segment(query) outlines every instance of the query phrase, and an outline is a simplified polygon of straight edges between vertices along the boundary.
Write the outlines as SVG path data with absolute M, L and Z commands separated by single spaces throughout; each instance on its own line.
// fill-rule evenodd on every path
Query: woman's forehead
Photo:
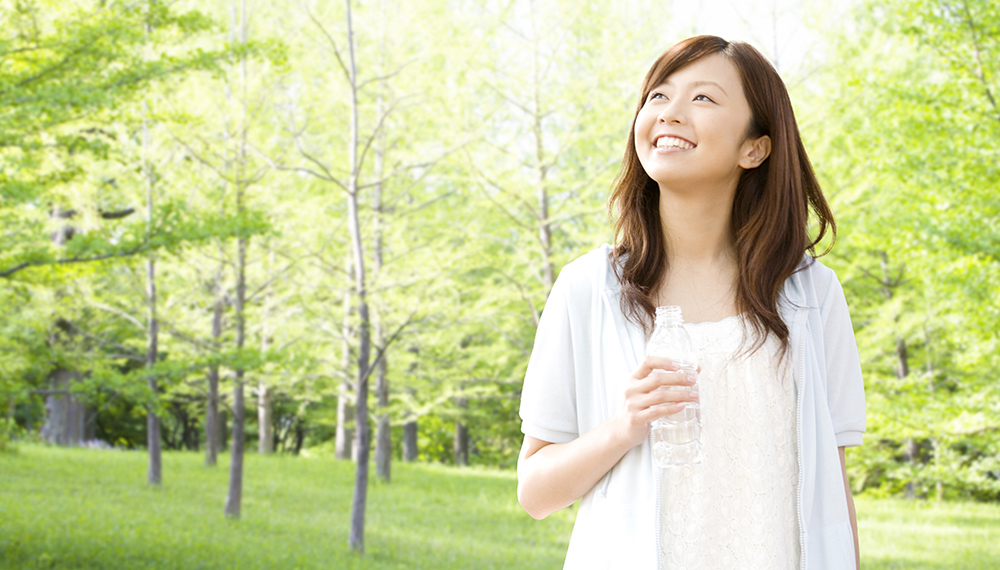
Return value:
M 713 84 L 728 92 L 735 86 L 742 87 L 740 75 L 735 65 L 730 58 L 720 53 L 700 58 L 673 71 L 648 87 L 653 88 L 660 86 L 679 87 L 699 87 Z

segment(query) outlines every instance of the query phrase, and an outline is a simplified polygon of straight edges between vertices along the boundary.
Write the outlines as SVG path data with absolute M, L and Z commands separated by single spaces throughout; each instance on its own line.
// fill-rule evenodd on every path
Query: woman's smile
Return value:
M 658 153 L 666 153 L 684 151 L 694 149 L 697 145 L 694 143 L 678 136 L 666 135 L 661 135 L 656 138 L 654 145 Z

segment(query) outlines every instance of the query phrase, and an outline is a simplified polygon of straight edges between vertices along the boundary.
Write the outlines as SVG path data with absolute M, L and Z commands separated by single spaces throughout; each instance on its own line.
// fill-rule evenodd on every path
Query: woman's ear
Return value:
M 745 169 L 752 169 L 757 167 L 769 156 L 771 149 L 771 141 L 769 136 L 765 135 L 755 139 L 745 141 L 741 150 L 739 162 L 739 166 Z

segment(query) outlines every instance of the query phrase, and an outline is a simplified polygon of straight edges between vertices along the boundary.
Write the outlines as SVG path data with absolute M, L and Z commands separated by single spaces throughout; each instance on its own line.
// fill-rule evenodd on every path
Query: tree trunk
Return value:
M 84 418 L 82 440 L 85 442 L 96 440 L 97 415 L 97 411 L 93 408 L 84 405 L 83 410 Z
M 258 428 L 259 439 L 258 452 L 261 454 L 270 454 L 274 452 L 274 436 L 272 420 L 273 406 L 271 390 L 263 380 L 258 384 L 258 418 L 259 430 Z
M 206 449 L 205 466 L 216 466 L 218 452 L 225 448 L 226 430 L 224 419 L 220 422 L 219 397 L 219 366 L 212 364 L 208 371 L 208 402 L 206 414 Z M 217 353 L 221 348 L 222 326 L 225 299 L 222 284 L 224 264 L 220 261 L 215 277 L 214 297 L 212 324 L 212 347 Z M 220 259 L 224 258 L 223 248 L 220 243 Z
M 217 366 L 212 366 L 208 372 L 208 402 L 206 414 L 206 424 L 205 433 L 206 445 L 205 466 L 216 466 L 218 453 L 222 446 L 220 445 L 221 433 L 225 428 L 220 424 L 219 407 L 219 371 Z
M 148 475 L 148 483 L 154 485 L 160 485 L 162 481 L 161 420 L 150 406 L 147 410 L 147 445 L 149 458 Z M 151 255 L 147 262 L 147 294 L 149 310 L 148 325 L 148 348 L 146 361 L 148 369 L 154 367 L 157 361 L 158 341 L 158 322 L 156 312 L 155 262 Z M 158 391 L 157 378 L 152 374 L 148 379 L 148 386 L 152 397 L 157 398 Z
M 906 341 L 901 337 L 896 340 L 897 370 L 897 376 L 902 379 L 907 377 L 909 373 L 908 354 Z
M 387 341 L 381 315 L 376 314 L 374 325 L 376 342 L 383 352 L 376 365 L 377 378 L 376 389 L 378 416 L 376 440 L 376 475 L 385 482 L 390 482 L 391 455 L 392 451 L 390 416 L 387 411 L 389 403 L 389 384 L 387 358 Z M 374 263 L 373 270 L 373 276 L 377 279 L 382 260 L 382 239 L 379 221 L 381 214 L 381 184 L 376 184 L 375 188 L 376 202 Z M 376 152 L 376 176 L 381 177 L 381 152 Z
M 389 414 L 380 414 L 378 418 L 376 446 L 376 464 L 377 476 L 385 482 L 390 482 L 391 458 L 392 447 L 391 438 L 391 428 Z M 381 402 L 381 394 L 379 398 Z
M 227 451 L 229 446 L 228 441 L 229 443 L 229 413 L 224 409 L 220 409 L 218 415 L 218 430 L 217 434 L 220 452 Z
M 905 439 L 903 447 L 905 460 L 912 465 L 916 465 L 918 461 L 919 448 L 917 442 L 911 437 Z M 905 487 L 907 499 L 916 499 L 916 486 L 913 480 L 907 482 Z
M 378 413 L 375 453 L 376 457 L 376 476 L 385 482 L 390 482 L 392 448 L 390 417 L 388 413 L 389 397 L 390 390 L 387 365 L 388 349 L 383 319 L 380 311 L 375 311 L 375 337 L 377 345 L 383 352 L 377 363 L 377 377 L 376 390 Z M 383 264 L 383 252 L 384 244 L 382 227 L 384 222 L 383 187 L 384 165 L 386 146 L 385 130 L 381 130 L 377 133 L 374 151 L 374 167 L 373 176 L 376 182 L 373 188 L 373 227 L 374 231 L 373 258 L 373 281 L 378 284 Z M 381 21 L 380 56 L 384 65 L 386 33 L 385 25 L 384 4 L 380 2 Z M 377 116 L 382 117 L 386 109 L 381 88 L 377 93 L 376 108 Z
M 84 411 L 83 406 L 70 391 L 71 384 L 83 378 L 80 373 L 58 366 L 49 375 L 51 391 L 46 397 L 44 423 L 41 430 L 41 435 L 44 440 L 63 446 L 77 446 L 82 444 Z M 57 317 L 53 333 L 50 335 L 49 344 L 63 343 L 60 333 L 65 333 L 68 338 L 73 334 L 73 325 L 64 319 Z M 75 231 L 68 221 L 53 233 L 52 240 L 56 246 L 63 247 L 72 237 Z M 50 216 L 56 220 L 70 220 L 76 213 L 71 210 L 65 210 L 55 205 Z
M 469 463 L 469 437 L 467 428 L 460 417 L 456 420 L 454 436 L 454 450 L 455 464 L 459 466 L 467 466 Z M 460 410 L 468 409 L 468 398 L 459 398 L 457 404 Z
M 358 209 L 358 177 L 360 172 L 359 153 L 360 148 L 358 126 L 358 88 L 354 39 L 352 23 L 351 0 L 345 0 L 349 58 L 349 78 L 351 86 L 351 108 L 349 159 L 351 167 L 348 183 L 348 217 L 353 255 L 354 279 L 354 291 L 359 312 L 359 342 L 358 347 L 355 416 L 355 427 L 357 434 L 357 462 L 349 539 L 350 548 L 359 552 L 364 552 L 364 532 L 368 482 L 370 447 L 370 432 L 368 424 L 368 381 L 370 361 L 370 322 L 367 296 L 363 246 Z
M 417 418 L 413 416 L 412 411 L 407 411 L 403 431 L 402 453 L 404 462 L 415 462 L 418 458 L 418 427 Z M 419 366 L 419 355 L 420 349 L 417 344 L 407 350 L 413 353 L 416 357 L 409 367 L 409 373 L 414 376 Z M 410 387 L 406 389 L 411 396 L 414 394 L 414 389 Z
M 273 415 L 273 392 L 262 377 L 258 384 L 258 454 L 270 454 L 274 452 L 274 444 L 275 438 L 272 419 Z M 264 300 L 264 306 L 261 315 L 261 353 L 266 353 L 270 347 L 269 313 L 271 308 L 271 291 L 268 287 Z M 273 250 L 269 253 L 268 274 L 274 265 L 274 254 Z
M 244 369 L 236 368 L 234 372 L 233 427 L 229 487 L 225 509 L 226 516 L 233 518 L 240 518 L 241 509 L 245 431 Z M 245 213 L 245 194 L 248 184 L 245 170 L 247 165 L 248 103 L 245 92 L 247 81 L 246 55 L 241 55 L 239 61 L 240 65 L 241 83 L 244 89 L 243 114 L 240 123 L 240 131 L 241 139 L 235 163 L 234 187 L 236 191 L 236 214 L 242 217 Z M 245 345 L 246 262 L 249 239 L 240 236 L 237 241 L 236 280 L 234 309 L 235 329 L 235 347 L 238 351 L 243 349 Z M 239 43 L 243 45 L 247 44 L 247 11 L 246 0 L 241 0 L 239 28 Z
M 225 515 L 232 518 L 239 518 L 241 514 L 242 486 L 243 475 L 245 411 L 244 400 L 244 389 L 241 371 L 237 371 L 233 392 L 234 398 L 233 407 L 234 413 L 232 446 L 229 483 L 227 498 L 225 506 Z
M 546 160 L 544 135 L 545 131 L 542 124 L 545 113 L 542 107 L 541 87 L 546 82 L 545 71 L 539 61 L 540 51 L 538 36 L 534 33 L 533 63 L 533 132 L 535 143 L 537 182 L 538 216 L 538 227 L 541 250 L 541 261 L 544 287 L 547 295 L 554 283 L 555 277 L 552 259 L 552 230 L 549 212 L 549 203 L 547 173 L 549 166 Z M 534 26 L 534 3 L 530 7 L 533 28 Z
M 146 258 L 147 342 L 146 367 L 152 371 L 158 361 L 158 332 L 157 293 L 155 263 L 155 254 L 151 252 Z M 142 122 L 143 150 L 142 170 L 145 179 L 147 195 L 146 206 L 147 240 L 151 240 L 153 235 L 155 198 L 155 173 L 152 166 L 151 153 L 151 138 L 147 116 L 149 107 L 144 101 Z M 161 421 L 153 406 L 149 405 L 147 409 L 147 447 L 149 456 L 148 483 L 152 485 L 160 485 L 162 480 Z M 155 374 L 150 374 L 147 380 L 151 399 L 158 400 L 158 384 Z M 146 34 L 150 33 L 147 25 Z
M 350 384 L 345 381 L 341 383 L 338 397 L 337 412 L 337 424 L 335 438 L 335 458 L 342 460 L 351 460 L 354 454 L 353 449 L 355 443 L 353 430 L 347 425 L 353 415 L 353 408 L 349 402 L 349 397 Z
M 239 518 L 241 513 L 242 488 L 245 432 L 244 370 L 239 368 L 234 371 L 232 445 L 228 496 L 225 507 L 225 515 L 234 518 Z M 245 339 L 245 316 L 244 312 L 245 294 L 245 277 L 247 238 L 238 238 L 237 273 L 235 308 L 236 346 L 238 350 L 243 348 Z
M 41 437 L 48 442 L 63 446 L 77 446 L 82 444 L 83 440 L 85 408 L 69 390 L 71 383 L 81 380 L 81 375 L 77 372 L 59 368 L 50 373 L 50 380 L 51 392 L 46 396 L 45 411 L 45 420 L 41 430 Z
M 403 460 L 406 462 L 413 462 L 417 460 L 418 456 L 417 439 L 418 429 L 417 420 L 413 419 L 405 422 L 403 432 Z
M 350 419 L 353 414 L 353 408 L 350 404 L 352 387 L 349 381 L 345 379 L 340 383 L 337 405 L 337 418 L 335 438 L 335 458 L 343 460 L 350 460 L 354 455 L 354 448 L 353 433 L 349 425 Z M 352 369 L 352 363 L 350 346 L 351 330 L 350 324 L 351 304 L 351 291 L 347 290 L 344 294 L 343 309 L 342 332 L 343 341 L 342 348 L 342 369 L 346 372 Z M 346 264 L 347 275 L 353 277 L 353 264 L 349 255 Z

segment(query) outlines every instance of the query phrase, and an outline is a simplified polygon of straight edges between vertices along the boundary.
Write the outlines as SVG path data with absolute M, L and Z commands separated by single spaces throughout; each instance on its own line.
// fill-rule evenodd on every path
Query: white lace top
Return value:
M 699 387 L 701 410 L 703 463 L 694 466 L 662 470 L 661 492 L 660 557 L 664 569 L 798 569 L 800 552 L 796 486 L 798 478 L 795 391 L 789 358 L 780 359 L 780 342 L 770 336 L 764 346 L 752 353 L 735 358 L 743 338 L 743 321 L 736 316 L 715 323 L 684 324 L 700 357 Z

